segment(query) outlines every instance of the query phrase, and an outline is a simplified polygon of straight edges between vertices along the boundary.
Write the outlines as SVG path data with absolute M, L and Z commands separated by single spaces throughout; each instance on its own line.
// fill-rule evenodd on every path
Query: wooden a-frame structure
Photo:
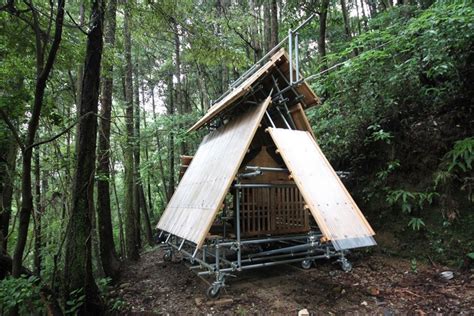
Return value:
M 287 55 L 282 48 L 272 56 L 256 71 L 243 80 L 226 95 L 216 102 L 202 118 L 191 127 L 190 132 L 207 126 L 212 130 L 203 140 L 181 179 L 157 226 L 159 230 L 193 244 L 199 249 L 210 238 L 219 233 L 211 232 L 217 216 L 224 210 L 226 214 L 240 212 L 232 229 L 240 236 L 271 236 L 311 231 L 313 219 L 321 233 L 320 243 L 331 243 L 336 250 L 341 250 L 375 245 L 374 232 L 319 147 L 303 109 L 319 104 L 319 99 L 304 81 L 293 83 L 288 82 L 290 68 Z M 239 191 L 231 206 L 227 201 L 231 187 L 237 187 Z

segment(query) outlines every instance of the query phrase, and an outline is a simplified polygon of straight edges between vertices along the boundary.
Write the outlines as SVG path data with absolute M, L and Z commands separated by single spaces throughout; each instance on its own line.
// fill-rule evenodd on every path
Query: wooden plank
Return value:
M 221 100 L 213 105 L 204 116 L 199 119 L 192 127 L 188 129 L 188 132 L 195 131 L 211 121 L 228 108 L 234 104 L 237 100 L 245 95 L 257 81 L 273 71 L 276 71 L 277 66 L 289 81 L 289 58 L 284 49 L 281 49 L 273 55 L 264 65 Z M 315 105 L 320 104 L 320 100 L 305 81 L 294 88 L 300 94 L 304 96 L 303 100 L 307 108 Z
M 290 113 L 296 126 L 296 129 L 310 132 L 314 139 L 316 139 L 314 133 L 306 115 L 302 106 L 299 102 L 291 108 L 289 110 Z
M 206 136 L 198 149 L 159 222 L 157 228 L 193 242 L 201 247 L 223 202 L 232 182 L 235 177 L 250 144 L 266 110 L 271 101 L 268 97 L 266 100 Z
M 320 99 L 319 98 L 305 81 L 304 81 L 299 85 L 298 85 L 296 89 L 298 93 L 303 95 L 306 106 L 305 108 L 309 108 L 310 107 L 321 103 Z M 280 67 L 280 69 L 284 74 L 288 74 L 287 78 L 289 81 L 289 57 L 285 50 L 283 58 L 286 62 Z M 295 63 L 293 63 L 293 80 L 295 80 L 296 76 Z M 300 78 L 303 79 L 303 77 L 300 72 Z
M 228 107 L 233 104 L 233 102 L 247 93 L 252 84 L 265 74 L 270 68 L 274 66 L 276 61 L 280 59 L 284 55 L 284 51 L 285 50 L 281 49 L 271 57 L 269 61 L 267 62 L 251 76 L 243 82 L 231 92 L 223 99 L 212 106 L 204 116 L 200 119 L 190 128 L 189 128 L 188 132 L 193 131 L 198 129 L 211 120 Z
M 336 249 L 339 245 L 349 248 L 374 245 L 375 243 L 372 237 L 375 233 L 329 163 L 314 139 L 309 132 L 274 128 L 269 128 L 270 134 L 302 195 L 324 236 L 335 244 Z

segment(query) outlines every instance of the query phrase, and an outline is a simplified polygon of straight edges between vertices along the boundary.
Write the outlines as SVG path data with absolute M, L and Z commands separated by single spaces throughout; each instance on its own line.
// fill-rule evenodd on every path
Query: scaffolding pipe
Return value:
M 270 255 L 285 253 L 290 253 L 302 251 L 315 247 L 315 245 L 309 244 L 302 244 L 304 245 L 299 245 L 282 248 L 266 251 L 254 254 L 255 255 L 249 255 L 249 258 L 265 256 Z
M 296 72 L 296 82 L 300 81 L 299 80 L 299 64 L 298 47 L 298 40 L 299 34 L 297 31 L 295 34 L 295 54 Z
M 285 44 L 288 39 L 289 41 L 289 36 L 286 36 L 283 40 L 274 47 L 258 61 L 251 67 L 246 71 L 237 79 L 231 83 L 231 88 L 225 92 L 217 99 L 213 101 L 210 101 L 210 108 L 215 104 L 221 100 L 226 96 L 239 84 L 249 77 L 249 75 L 259 68 L 260 68 L 262 62 L 266 60 Z M 290 28 L 289 33 L 296 32 L 303 27 L 312 20 L 315 16 L 315 14 L 312 14 L 295 29 L 292 31 Z M 289 49 L 290 55 L 291 56 L 291 49 Z M 291 64 L 291 57 L 290 61 Z
M 238 178 L 249 178 L 261 175 L 263 174 L 262 170 L 257 169 L 257 170 L 247 173 L 242 173 L 237 175 Z
M 236 231 L 237 243 L 237 259 L 237 264 L 238 264 L 237 268 L 240 269 L 241 265 L 241 241 L 240 228 L 241 230 L 240 223 L 240 190 L 238 187 L 236 190 L 236 225 L 237 233 Z
M 271 117 L 268 112 L 267 110 L 265 113 L 273 128 L 274 128 L 276 127 L 272 119 L 271 118 Z
M 293 49 L 292 44 L 293 46 L 292 31 L 291 29 L 288 30 L 289 52 L 289 71 L 290 81 L 290 85 L 292 85 L 293 81 L 293 66 L 292 62 L 293 56 L 292 58 Z
M 295 187 L 295 184 L 235 184 L 234 187 L 237 188 L 280 188 L 291 187 Z
M 288 169 L 284 168 L 270 167 L 249 166 L 247 166 L 246 165 L 245 170 L 255 171 L 259 170 L 263 172 L 289 172 Z
M 305 240 L 309 237 L 306 235 L 299 235 L 301 236 L 296 236 L 276 237 L 272 237 L 260 239 L 256 239 L 246 240 L 241 241 L 241 245 L 255 244 L 264 243 L 276 242 L 285 241 L 290 241 L 294 240 L 305 239 Z M 235 241 L 228 241 L 230 242 L 225 242 L 219 244 L 222 246 L 231 246 L 235 245 Z M 322 234 L 317 234 L 316 237 L 322 237 Z
M 295 259 L 291 259 L 287 260 L 279 261 L 266 262 L 257 264 L 243 266 L 239 269 L 242 270 L 246 270 L 258 268 L 262 267 L 273 266 L 284 264 L 292 263 L 296 262 L 300 262 L 302 258 L 297 258 Z M 327 255 L 316 255 L 318 256 L 314 256 L 306 257 L 305 260 L 327 259 Z M 201 271 L 203 272 L 198 272 L 198 275 L 202 276 L 203 275 L 209 275 L 213 273 L 209 271 Z M 221 273 L 234 271 L 234 269 L 232 268 L 226 268 L 220 270 Z

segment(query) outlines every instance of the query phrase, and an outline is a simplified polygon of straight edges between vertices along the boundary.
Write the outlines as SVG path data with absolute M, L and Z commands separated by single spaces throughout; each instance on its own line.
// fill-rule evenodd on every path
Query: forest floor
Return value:
M 409 260 L 381 254 L 356 253 L 350 258 L 353 265 L 353 272 L 346 273 L 339 269 L 339 265 L 326 261 L 317 262 L 317 266 L 305 271 L 297 265 L 285 265 L 240 273 L 237 278 L 228 278 L 228 286 L 217 300 L 208 299 L 205 294 L 209 285 L 202 279 L 198 277 L 182 262 L 176 258 L 171 262 L 163 262 L 163 250 L 156 248 L 143 254 L 139 262 L 125 266 L 123 277 L 113 292 L 116 297 L 123 301 L 125 310 L 134 314 L 150 315 L 159 314 L 236 314 L 240 315 L 253 314 L 296 315 L 300 309 L 307 309 L 310 314 L 338 314 L 346 312 L 352 313 L 393 315 L 398 314 L 453 313 L 474 314 L 474 269 L 463 273 L 454 271 L 454 278 L 446 282 L 439 277 L 439 273 L 450 269 L 440 266 L 418 264 L 415 271 Z

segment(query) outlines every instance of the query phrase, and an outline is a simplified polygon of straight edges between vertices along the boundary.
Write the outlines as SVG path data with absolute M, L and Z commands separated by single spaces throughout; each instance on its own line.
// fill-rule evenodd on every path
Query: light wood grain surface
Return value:
M 157 228 L 196 243 L 200 247 L 204 241 L 220 208 L 233 180 L 234 179 L 265 112 L 270 102 L 270 97 L 266 100 L 206 136 L 199 147 L 159 222 Z
M 270 133 L 292 176 L 324 236 L 337 244 L 348 248 L 352 248 L 373 245 L 375 242 L 371 236 L 375 234 L 358 207 L 329 163 L 312 136 L 310 132 L 275 128 L 269 128 Z
M 188 132 L 196 130 L 215 119 L 218 115 L 234 104 L 238 99 L 246 94 L 254 85 L 258 80 L 266 76 L 271 80 L 270 74 L 276 74 L 278 67 L 289 81 L 289 59 L 288 55 L 283 48 L 273 54 L 267 62 L 239 85 L 233 89 L 230 93 L 221 100 L 212 105 L 205 115 L 198 120 L 188 131 Z M 306 82 L 302 81 L 299 85 L 295 86 L 295 90 L 304 97 L 303 100 L 308 107 L 316 105 L 320 103 L 319 99 Z M 293 64 L 293 71 L 295 74 L 294 66 Z

